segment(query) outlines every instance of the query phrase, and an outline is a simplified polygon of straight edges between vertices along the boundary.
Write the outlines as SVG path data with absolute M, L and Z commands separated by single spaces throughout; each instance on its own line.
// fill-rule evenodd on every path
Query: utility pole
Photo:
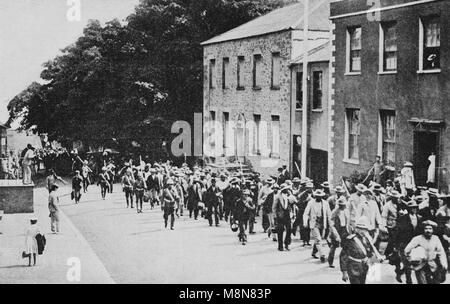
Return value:
M 308 126 L 308 48 L 309 14 L 309 0 L 304 0 L 304 13 L 303 44 L 304 49 L 303 52 L 303 61 L 302 65 L 303 69 L 302 78 L 302 117 L 301 148 L 301 177 L 306 178 L 307 157 L 307 138 L 308 134 L 307 130 Z

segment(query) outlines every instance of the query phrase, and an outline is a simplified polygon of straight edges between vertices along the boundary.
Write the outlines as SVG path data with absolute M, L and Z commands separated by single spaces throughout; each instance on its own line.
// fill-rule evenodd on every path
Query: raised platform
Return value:
M 33 213 L 34 211 L 33 205 L 34 197 L 34 184 L 24 185 L 22 180 L 0 180 L 0 210 L 3 210 L 5 214 L 22 213 Z

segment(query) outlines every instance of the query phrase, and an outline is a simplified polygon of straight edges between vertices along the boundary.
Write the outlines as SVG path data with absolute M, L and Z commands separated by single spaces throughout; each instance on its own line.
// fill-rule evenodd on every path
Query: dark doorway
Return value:
M 309 174 L 307 176 L 313 179 L 315 186 L 319 185 L 323 182 L 328 180 L 328 155 L 327 151 L 320 150 L 314 149 L 309 149 L 308 153 L 309 163 L 308 170 Z
M 420 186 L 424 186 L 427 181 L 427 173 L 429 166 L 429 161 L 428 159 L 433 151 L 436 155 L 436 168 L 439 163 L 439 131 L 414 131 L 414 158 L 413 162 L 414 166 L 414 172 L 416 185 Z M 436 176 L 436 182 L 438 177 Z

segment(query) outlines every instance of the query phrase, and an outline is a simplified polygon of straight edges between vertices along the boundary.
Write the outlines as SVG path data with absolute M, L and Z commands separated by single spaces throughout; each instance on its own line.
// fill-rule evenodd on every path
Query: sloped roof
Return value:
M 286 30 L 299 29 L 299 30 L 303 29 L 303 11 L 304 5 L 301 3 L 295 3 L 273 11 L 257 18 L 231 30 L 201 43 L 203 45 L 212 44 L 227 41 L 262 35 Z M 315 0 L 310 2 L 309 26 L 308 27 L 310 31 L 328 31 L 330 28 L 329 13 L 330 15 L 329 0 Z
M 331 56 L 331 42 L 327 39 L 317 39 L 319 40 L 309 41 L 308 46 L 308 62 L 318 62 L 329 61 Z M 300 54 L 292 60 L 291 64 L 303 64 L 303 54 Z

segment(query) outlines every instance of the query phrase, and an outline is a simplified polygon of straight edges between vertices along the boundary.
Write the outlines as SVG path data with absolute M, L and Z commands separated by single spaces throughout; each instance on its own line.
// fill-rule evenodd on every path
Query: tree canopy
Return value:
M 106 145 L 112 140 L 123 147 L 130 146 L 131 142 L 148 143 L 158 135 L 167 136 L 170 131 L 170 124 L 176 120 L 193 121 L 193 112 L 202 112 L 202 77 L 203 61 L 201 42 L 293 1 L 282 0 L 142 0 L 133 13 L 129 16 L 125 25 L 114 19 L 102 26 L 98 20 L 90 20 L 81 37 L 52 60 L 45 63 L 41 74 L 44 84 L 33 83 L 9 102 L 10 121 L 21 118 L 21 128 L 48 134 L 49 140 L 57 140 L 69 147 L 73 141 L 81 141 L 87 146 Z

